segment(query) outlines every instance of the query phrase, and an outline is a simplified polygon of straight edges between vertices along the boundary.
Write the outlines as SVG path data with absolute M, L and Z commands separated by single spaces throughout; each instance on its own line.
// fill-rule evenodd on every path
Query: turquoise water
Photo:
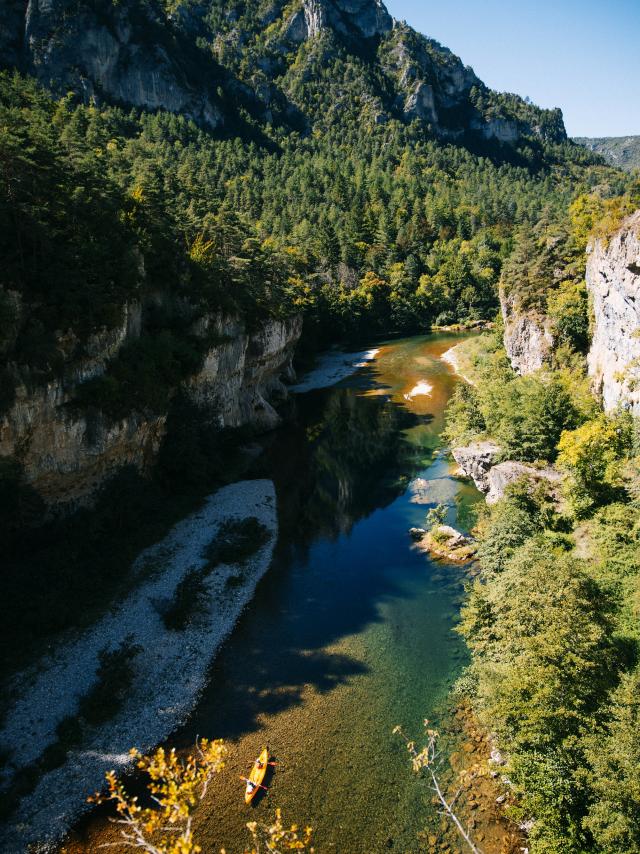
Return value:
M 206 852 L 242 850 L 248 819 L 267 819 L 279 805 L 286 820 L 312 824 L 317 851 L 355 854 L 387 851 L 418 852 L 418 834 L 431 814 L 428 796 L 411 774 L 404 746 L 390 732 L 396 723 L 418 738 L 424 717 L 437 718 L 444 708 L 449 688 L 465 659 L 462 645 L 454 631 L 464 576 L 462 570 L 432 562 L 412 547 L 407 528 L 422 524 L 431 505 L 448 502 L 451 523 L 479 498 L 476 491 L 451 476 L 447 459 L 437 451 L 443 410 L 457 380 L 439 357 L 459 338 L 443 335 L 407 339 L 382 346 L 375 363 L 332 389 L 298 395 L 288 425 L 268 438 L 254 474 L 275 478 L 281 527 L 275 562 L 213 667 L 211 682 L 189 724 L 172 741 L 179 746 L 191 745 L 197 734 L 228 739 L 231 751 L 228 767 L 216 781 L 197 817 L 196 830 Z M 265 743 L 281 762 L 270 780 L 270 794 L 246 809 L 239 776 Z M 430 394 L 406 398 L 419 381 L 431 385 Z

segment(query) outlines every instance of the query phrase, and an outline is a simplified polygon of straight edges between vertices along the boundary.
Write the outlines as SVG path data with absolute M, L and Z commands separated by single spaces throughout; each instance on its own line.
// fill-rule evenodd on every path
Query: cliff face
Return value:
M 549 328 L 549 320 L 541 314 L 531 310 L 524 310 L 519 305 L 517 293 L 506 295 L 501 290 L 500 299 L 504 328 L 503 338 L 505 349 L 514 370 L 521 375 L 532 373 L 547 364 L 551 357 L 554 341 Z
M 210 128 L 217 128 L 223 121 L 223 114 L 215 94 L 215 83 L 222 79 L 221 71 L 213 60 L 190 44 L 183 29 L 162 18 L 151 6 L 127 3 L 76 4 L 65 0 L 29 0 L 23 20 L 15 13 L 10 26 L 7 22 L 5 38 L 20 65 L 60 94 L 70 91 L 80 92 L 86 101 L 96 97 L 149 109 L 161 108 L 181 113 Z M 197 36 L 196 19 L 187 23 Z
M 84 412 L 74 405 L 74 394 L 81 382 L 104 372 L 108 359 L 113 357 L 125 342 L 140 333 L 140 306 L 129 306 L 122 327 L 103 336 L 94 336 L 87 349 L 90 356 L 69 369 L 63 378 L 54 380 L 35 389 L 18 388 L 13 406 L 0 420 L 0 456 L 15 456 L 24 467 L 26 477 L 48 502 L 77 501 L 89 496 L 100 483 L 126 463 L 144 469 L 154 458 L 165 434 L 167 413 L 132 412 L 120 420 L 112 421 L 99 412 Z M 256 332 L 248 333 L 240 322 L 232 318 L 217 316 L 204 319 L 201 331 L 214 332 L 219 343 L 207 350 L 201 371 L 184 382 L 184 391 L 219 428 L 250 425 L 258 430 L 270 429 L 280 421 L 270 401 L 283 398 L 287 393 L 282 378 L 292 378 L 291 361 L 294 347 L 301 333 L 302 319 L 297 317 L 286 320 L 269 320 Z
M 635 415 L 640 415 L 640 210 L 623 222 L 622 227 L 608 240 L 596 240 L 589 250 L 586 281 L 593 309 L 593 335 L 588 357 L 588 369 L 597 393 L 601 394 L 605 411 L 611 411 L 619 404 L 630 406 Z
M 275 123 L 298 130 L 326 121 L 325 110 L 320 116 L 300 92 L 303 84 L 316 74 L 309 63 L 315 49 L 324 54 L 320 64 L 330 66 L 339 52 L 365 69 L 361 97 L 363 116 L 381 123 L 391 119 L 424 121 L 436 135 L 450 139 L 479 139 L 513 146 L 525 135 L 559 141 L 566 138 L 560 111 L 543 111 L 513 96 L 503 97 L 488 89 L 469 67 L 445 47 L 393 19 L 380 0 L 274 0 L 267 6 L 251 0 L 241 5 L 204 0 L 172 5 L 153 0 L 141 4 L 131 0 L 95 0 L 90 4 L 67 0 L 5 0 L 0 28 L 0 66 L 15 67 L 34 76 L 60 96 L 74 90 L 87 102 L 93 99 L 183 114 L 209 129 L 244 125 L 239 105 L 261 124 Z

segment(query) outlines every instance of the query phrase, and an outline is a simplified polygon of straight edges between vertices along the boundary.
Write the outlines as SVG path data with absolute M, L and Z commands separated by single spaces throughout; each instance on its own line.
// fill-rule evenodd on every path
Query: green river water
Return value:
M 188 724 L 168 742 L 188 750 L 197 736 L 226 739 L 231 750 L 226 769 L 214 779 L 206 799 L 196 812 L 195 835 L 206 854 L 241 852 L 248 841 L 247 820 L 269 821 L 278 805 L 286 821 L 312 825 L 317 853 L 374 854 L 391 850 L 408 854 L 428 850 L 418 835 L 435 818 L 429 791 L 412 775 L 405 746 L 391 731 L 397 723 L 419 740 L 424 717 L 437 721 L 446 708 L 449 690 L 466 659 L 463 644 L 454 631 L 466 573 L 461 568 L 434 563 L 413 547 L 408 528 L 423 525 L 428 509 L 442 502 L 449 504 L 449 522 L 466 528 L 470 507 L 481 497 L 473 487 L 453 477 L 447 457 L 440 451 L 443 411 L 458 379 L 441 357 L 461 336 L 440 334 L 382 343 L 374 361 L 334 387 L 295 395 L 286 425 L 268 436 L 249 476 L 272 477 L 277 489 L 280 532 L 273 564 L 212 667 L 210 683 Z M 270 792 L 245 807 L 240 776 L 266 743 L 280 764 L 267 778 Z M 89 821 L 100 838 L 102 820 Z

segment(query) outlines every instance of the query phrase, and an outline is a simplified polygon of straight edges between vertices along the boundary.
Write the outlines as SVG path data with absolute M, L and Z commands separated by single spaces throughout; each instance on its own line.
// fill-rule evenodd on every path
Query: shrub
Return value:
M 170 607 L 161 614 L 165 625 L 169 630 L 179 631 L 184 629 L 189 621 L 205 610 L 209 596 L 205 581 L 205 574 L 202 570 L 191 569 L 177 585 Z
M 590 514 L 595 508 L 624 495 L 624 456 L 631 451 L 633 436 L 633 423 L 630 415 L 622 414 L 615 417 L 601 415 L 576 429 L 563 432 L 558 445 L 558 464 L 568 476 L 565 482 L 565 493 L 570 507 L 576 517 L 581 518 Z
M 255 517 L 251 517 L 241 520 L 229 520 L 221 526 L 215 539 L 210 543 L 205 552 L 211 570 L 221 563 L 241 564 L 245 562 L 269 541 L 270 535 L 268 528 Z
M 79 714 L 90 724 L 94 725 L 102 723 L 114 717 L 120 709 L 134 678 L 134 670 L 132 662 L 142 649 L 139 645 L 133 644 L 131 637 L 126 637 L 115 650 L 102 650 L 99 654 L 99 667 L 97 673 L 97 682 L 81 700 L 79 707 Z

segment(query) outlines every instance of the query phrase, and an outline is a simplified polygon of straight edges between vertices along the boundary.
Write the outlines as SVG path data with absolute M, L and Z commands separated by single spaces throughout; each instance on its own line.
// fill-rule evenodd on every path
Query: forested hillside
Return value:
M 637 217 L 623 219 L 640 205 L 638 186 L 626 196 L 604 203 L 592 197 L 578 198 L 570 207 L 564 236 L 556 229 L 550 243 L 548 228 L 520 241 L 504 270 L 500 287 L 518 298 L 508 303 L 545 328 L 549 338 L 541 366 L 521 364 L 516 374 L 505 353 L 501 323 L 494 334 L 466 343 L 459 354 L 474 385 L 460 386 L 449 407 L 447 432 L 453 446 L 466 446 L 463 455 L 478 453 L 491 439 L 491 464 L 510 474 L 500 500 L 483 510 L 478 527 L 481 572 L 464 607 L 461 629 L 473 657 L 462 686 L 508 760 L 508 775 L 519 797 L 511 814 L 529 828 L 531 851 L 620 854 L 640 850 L 638 775 L 638 596 L 640 589 L 639 471 L 638 460 L 640 433 L 629 402 L 623 398 L 605 414 L 592 392 L 585 356 L 589 347 L 589 308 L 584 280 L 586 238 L 612 250 L 615 232 L 623 225 L 621 243 L 631 239 Z M 631 360 L 625 368 L 633 377 L 637 363 Z
M 606 240 L 640 203 L 637 180 L 566 137 L 560 110 L 542 110 L 515 95 L 493 92 L 448 49 L 392 19 L 378 0 L 174 0 L 53 0 L 25 14 L 23 2 L 5 0 L 0 30 L 0 381 L 0 511 L 8 568 L 3 578 L 3 641 L 12 657 L 30 653 L 14 640 L 24 628 L 41 643 L 111 597 L 135 554 L 198 495 L 227 478 L 237 435 L 277 424 L 268 393 L 283 397 L 302 320 L 301 360 L 326 345 L 429 330 L 434 326 L 498 319 L 496 331 L 466 352 L 475 385 L 460 385 L 449 408 L 447 439 L 458 446 L 489 439 L 499 446 L 499 460 L 558 470 L 563 486 L 550 491 L 516 483 L 479 520 L 481 575 L 470 592 L 461 623 L 473 660 L 462 687 L 506 756 L 519 807 L 513 815 L 531 831 L 531 854 L 629 854 L 640 849 L 638 778 L 639 443 L 637 422 L 624 408 L 604 414 L 592 392 L 585 362 L 594 327 L 584 280 L 587 244 L 600 234 Z M 98 492 L 98 502 L 57 524 L 41 500 L 57 501 L 60 480 L 79 474 L 78 448 L 91 460 L 75 498 Z M 244 393 L 224 410 L 221 400 L 230 388 Z M 36 426 L 51 444 L 33 450 Z M 51 423 L 70 441 L 55 444 Z
M 574 142 L 600 155 L 611 165 L 630 171 L 640 168 L 640 136 L 627 136 L 625 137 L 606 137 L 596 138 L 578 137 L 574 138 Z

